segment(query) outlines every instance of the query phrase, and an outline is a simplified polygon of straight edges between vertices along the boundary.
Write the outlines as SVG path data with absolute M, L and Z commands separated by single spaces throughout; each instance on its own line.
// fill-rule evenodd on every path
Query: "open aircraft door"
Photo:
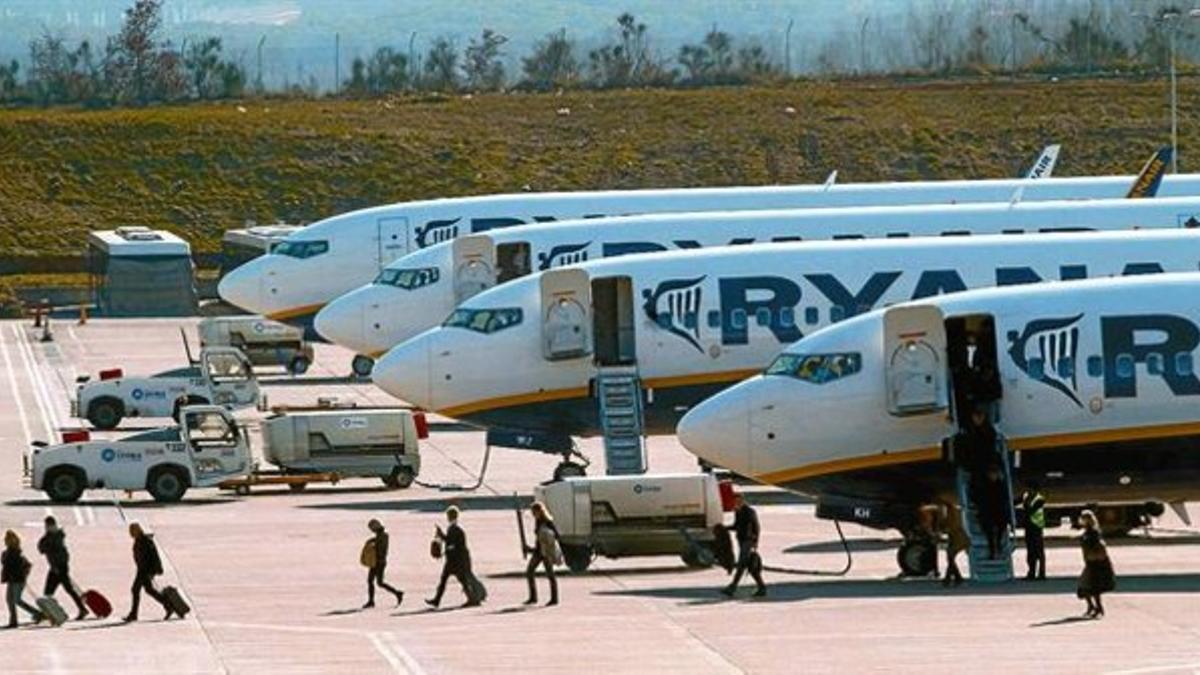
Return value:
M 591 286 L 589 277 L 584 270 L 573 268 L 565 268 L 543 272 L 540 279 L 543 356 L 548 360 L 554 361 L 578 358 L 592 353 Z
M 946 363 L 947 341 L 943 315 L 939 307 L 928 305 L 897 307 L 884 311 L 884 362 L 889 413 L 896 416 L 920 415 L 945 411 L 949 405 L 947 367 Z
M 496 285 L 496 270 L 495 247 L 493 240 L 487 234 L 474 234 L 455 239 L 451 244 L 456 305 L 483 291 Z
M 408 219 L 404 217 L 387 217 L 378 219 L 376 236 L 377 244 L 378 268 L 381 269 L 391 262 L 407 254 L 409 250 L 409 234 Z

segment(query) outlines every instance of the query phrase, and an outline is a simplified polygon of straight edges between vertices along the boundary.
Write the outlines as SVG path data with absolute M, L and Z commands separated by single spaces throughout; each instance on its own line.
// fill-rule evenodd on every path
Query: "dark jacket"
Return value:
M 387 563 L 387 557 L 389 545 L 389 536 L 385 531 L 381 530 L 372 538 L 375 554 L 375 570 L 384 567 Z
M 138 576 L 157 576 L 163 573 L 162 563 L 157 548 L 150 535 L 143 535 L 135 539 L 133 547 L 134 559 Z
M 740 547 L 748 546 L 752 547 L 757 546 L 760 534 L 760 525 L 756 510 L 749 505 L 744 503 L 735 513 L 734 530 Z
M 25 583 L 29 575 L 32 565 L 19 549 L 6 549 L 0 556 L 0 583 Z
M 986 423 L 980 426 L 968 425 L 965 429 L 954 436 L 953 446 L 956 463 L 976 475 L 985 474 L 990 465 L 999 461 L 996 451 L 996 443 L 997 439 L 995 428 Z
M 64 572 L 68 570 L 69 562 L 69 554 L 65 544 L 65 531 L 58 529 L 46 533 L 40 538 L 37 548 L 40 553 L 45 556 L 51 570 L 57 572 Z
M 465 533 L 457 523 L 451 523 L 444 534 L 444 545 L 445 564 L 452 570 L 466 569 L 470 567 L 470 558 Z

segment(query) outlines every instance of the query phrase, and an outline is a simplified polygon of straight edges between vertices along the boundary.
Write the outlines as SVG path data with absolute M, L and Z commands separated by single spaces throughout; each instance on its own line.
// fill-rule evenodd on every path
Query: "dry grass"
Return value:
M 188 238 L 200 253 L 218 250 L 220 233 L 249 219 L 308 221 L 354 208 L 393 201 L 505 191 L 814 182 L 838 168 L 841 181 L 1010 176 L 1048 142 L 1065 144 L 1059 175 L 1136 171 L 1153 148 L 1168 139 L 1164 84 L 1110 80 L 1051 83 L 813 83 L 764 88 L 569 93 L 564 95 L 496 95 L 442 100 L 249 102 L 116 111 L 0 110 L 0 258 L 78 254 L 87 230 L 129 224 L 164 226 Z M 1181 147 L 1200 139 L 1190 121 L 1197 100 L 1192 80 L 1181 80 Z

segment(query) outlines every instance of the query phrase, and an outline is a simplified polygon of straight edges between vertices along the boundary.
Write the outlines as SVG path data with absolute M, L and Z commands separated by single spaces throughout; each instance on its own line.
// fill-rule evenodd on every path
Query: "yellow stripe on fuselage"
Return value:
M 264 315 L 269 319 L 277 321 L 284 321 L 301 316 L 317 312 L 324 307 L 324 303 L 319 303 L 275 312 Z

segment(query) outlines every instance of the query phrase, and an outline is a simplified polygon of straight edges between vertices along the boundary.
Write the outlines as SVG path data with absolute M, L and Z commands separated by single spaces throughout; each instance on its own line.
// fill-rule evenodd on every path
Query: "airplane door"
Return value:
M 590 355 L 592 350 L 591 319 L 591 288 L 589 278 L 585 271 L 572 267 L 543 272 L 540 279 L 542 322 L 542 341 L 544 358 L 553 361 L 569 359 Z
M 496 273 L 495 246 L 491 237 L 481 234 L 459 237 L 451 243 L 456 303 L 460 303 L 496 284 Z
M 884 361 L 889 414 L 897 416 L 922 415 L 946 410 L 948 406 L 946 354 L 947 341 L 944 320 L 940 308 L 929 305 L 888 308 L 884 315 Z
M 409 234 L 408 219 L 404 217 L 387 217 L 378 219 L 377 224 L 377 260 L 378 268 L 381 269 L 394 260 L 406 254 L 409 250 Z

